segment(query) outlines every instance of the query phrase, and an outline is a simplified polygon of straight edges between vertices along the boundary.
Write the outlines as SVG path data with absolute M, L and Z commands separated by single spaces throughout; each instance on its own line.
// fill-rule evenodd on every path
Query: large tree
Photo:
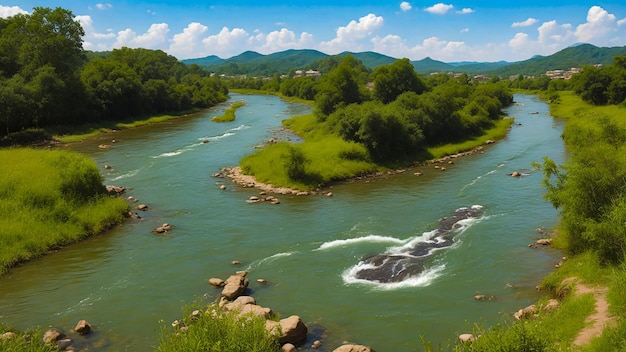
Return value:
M 396 61 L 390 65 L 381 66 L 374 71 L 374 97 L 382 102 L 386 104 L 395 100 L 401 93 L 412 92 L 419 94 L 425 91 L 426 87 L 425 82 L 419 77 L 409 59 L 405 58 Z

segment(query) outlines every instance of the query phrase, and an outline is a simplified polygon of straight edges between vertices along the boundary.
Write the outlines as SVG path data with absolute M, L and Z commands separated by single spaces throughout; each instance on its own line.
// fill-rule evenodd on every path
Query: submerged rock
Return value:
M 477 218 L 481 216 L 483 211 L 482 206 L 473 206 L 470 208 L 458 208 L 452 216 L 444 217 L 439 220 L 439 227 L 431 233 L 430 237 L 425 240 L 414 245 L 413 247 L 407 248 L 400 252 L 388 253 L 383 253 L 364 257 L 358 265 L 355 275 L 357 279 L 365 280 L 383 283 L 400 282 L 417 275 L 427 269 L 428 260 L 433 251 L 444 248 L 449 247 L 454 243 L 453 238 L 459 232 L 455 229 L 463 227 L 458 222 L 471 218 Z

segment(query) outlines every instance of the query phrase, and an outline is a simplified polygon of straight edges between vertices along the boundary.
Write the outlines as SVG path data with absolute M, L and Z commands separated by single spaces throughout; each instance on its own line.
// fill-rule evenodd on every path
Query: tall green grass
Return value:
M 18 263 L 46 253 L 50 249 L 69 244 L 90 235 L 99 233 L 122 220 L 128 209 L 127 203 L 122 198 L 114 198 L 107 195 L 98 169 L 93 160 L 74 152 L 62 150 L 20 149 L 0 149 L 0 229 L 0 273 L 4 272 L 10 267 Z
M 498 140 L 506 136 L 514 120 L 510 118 L 495 121 L 494 126 L 484 131 L 482 135 L 457 143 L 451 143 L 439 146 L 435 146 L 427 148 L 428 154 L 435 159 L 471 150 L 485 144 L 489 140 Z
M 186 318 L 182 322 L 183 329 L 164 326 L 161 331 L 160 343 L 156 350 L 158 352 L 200 351 L 211 352 L 276 352 L 280 350 L 277 337 L 269 335 L 265 328 L 265 319 L 254 315 L 238 316 L 236 312 L 227 312 L 218 307 L 215 302 L 207 306 L 203 305 L 188 306 L 184 309 Z M 196 317 L 192 318 L 191 313 L 193 309 L 198 309 L 201 313 Z

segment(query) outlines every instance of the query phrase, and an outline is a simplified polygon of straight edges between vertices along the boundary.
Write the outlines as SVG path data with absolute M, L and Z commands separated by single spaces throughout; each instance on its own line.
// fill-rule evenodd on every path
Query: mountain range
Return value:
M 613 57 L 619 55 L 626 55 L 626 47 L 599 47 L 589 44 L 578 44 L 564 49 L 548 56 L 536 56 L 527 60 L 516 62 L 499 61 L 495 62 L 454 62 L 448 63 L 431 59 L 427 57 L 421 60 L 411 61 L 417 72 L 424 75 L 436 72 L 462 72 L 505 77 L 521 74 L 527 76 L 533 76 L 542 74 L 549 70 L 568 70 L 573 67 L 598 64 L 607 65 L 613 63 Z M 329 60 L 337 60 L 346 55 L 351 55 L 362 62 L 367 68 L 374 69 L 379 66 L 391 64 L 398 59 L 389 56 L 373 52 L 346 52 L 336 55 L 329 55 L 316 50 L 306 49 L 292 49 L 265 55 L 250 50 L 238 55 L 227 59 L 223 59 L 213 55 L 201 58 L 181 60 L 187 64 L 195 64 L 218 74 L 260 76 L 271 76 L 275 74 L 285 74 L 298 70 L 304 70 L 313 69 L 323 71 Z

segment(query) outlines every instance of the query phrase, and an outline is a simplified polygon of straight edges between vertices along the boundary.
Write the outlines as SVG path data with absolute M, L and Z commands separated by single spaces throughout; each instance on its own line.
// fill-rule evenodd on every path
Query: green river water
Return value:
M 549 248 L 530 249 L 527 245 L 539 237 L 536 228 L 554 226 L 558 220 L 556 211 L 542 197 L 541 172 L 532 170 L 531 163 L 547 156 L 562 164 L 566 152 L 561 137 L 563 123 L 549 116 L 548 106 L 534 96 L 515 95 L 516 104 L 506 110 L 516 121 L 507 138 L 486 147 L 484 153 L 460 158 L 444 172 L 427 167 L 419 167 L 397 175 L 334 185 L 333 196 L 280 196 L 280 205 L 245 202 L 258 191 L 236 187 L 227 181 L 227 190 L 219 190 L 219 180 L 210 176 L 222 167 L 238 165 L 239 159 L 273 136 L 285 136 L 279 129 L 281 119 L 309 112 L 310 107 L 284 102 L 273 96 L 231 94 L 233 99 L 244 99 L 247 104 L 238 110 L 235 122 L 217 124 L 209 119 L 223 112 L 224 105 L 197 116 L 113 133 L 71 146 L 96 160 L 107 183 L 132 188 L 128 193 L 150 207 L 141 221 L 131 220 L 111 231 L 13 269 L 0 279 L 0 321 L 20 328 L 53 326 L 69 330 L 82 318 L 94 325 L 97 333 L 85 341 L 92 351 L 152 351 L 157 344 L 160 328 L 181 316 L 181 307 L 200 296 L 213 297 L 220 292 L 206 283 L 211 276 L 225 278 L 237 270 L 250 270 L 250 292 L 261 305 L 269 307 L 282 316 L 299 315 L 309 327 L 310 338 L 305 347 L 317 338 L 323 341 L 322 351 L 331 351 L 345 340 L 370 346 L 379 351 L 421 351 L 420 337 L 439 345 L 455 340 L 459 333 L 471 332 L 474 322 L 487 326 L 509 319 L 514 311 L 533 302 L 538 296 L 535 287 L 563 254 Z M 422 240 L 438 226 L 438 219 L 452 214 L 458 207 L 481 205 L 485 210 L 480 218 L 463 222 L 453 246 L 436 251 L 430 257 L 426 272 L 399 283 L 379 284 L 355 279 L 350 272 L 365 255 L 396 251 Z M 152 234 L 151 229 L 169 222 L 175 229 L 163 235 Z M 480 302 L 473 299 L 476 294 L 496 295 L 496 300 Z M 518 169 L 527 175 L 518 179 L 506 175 Z M 256 283 L 257 278 L 267 279 L 268 285 Z M 107 150 L 96 147 L 103 143 L 112 145 Z M 241 260 L 241 266 L 232 266 L 232 260 Z

